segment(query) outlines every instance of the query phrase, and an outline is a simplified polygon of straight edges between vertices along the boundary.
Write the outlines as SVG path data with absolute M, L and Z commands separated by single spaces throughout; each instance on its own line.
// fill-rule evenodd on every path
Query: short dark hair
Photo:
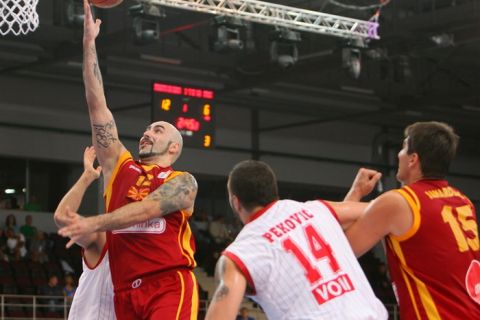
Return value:
M 276 177 L 269 165 L 261 161 L 251 160 L 246 160 L 235 165 L 229 175 L 229 186 L 231 193 L 237 197 L 245 208 L 245 209 L 250 210 L 257 206 L 265 206 L 273 201 L 278 200 L 278 189 Z
M 407 139 L 407 154 L 417 153 L 419 157 L 423 176 L 429 178 L 444 178 L 448 172 L 450 166 L 455 156 L 459 140 L 459 136 L 455 133 L 453 128 L 446 123 L 432 121 L 428 122 L 417 122 L 406 127 L 404 134 Z

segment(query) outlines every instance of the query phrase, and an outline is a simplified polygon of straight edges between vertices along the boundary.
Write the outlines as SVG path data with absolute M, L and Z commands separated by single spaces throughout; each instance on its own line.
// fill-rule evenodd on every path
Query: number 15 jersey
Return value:
M 360 319 L 387 319 L 387 313 L 383 305 L 375 296 L 337 220 L 334 211 L 321 201 L 300 202 L 289 200 L 281 200 L 272 203 L 253 215 L 234 241 L 223 253 L 235 263 L 245 277 L 251 290 L 251 298 L 261 305 L 268 318 L 277 320 Z
M 443 180 L 424 179 L 397 190 L 407 201 L 412 211 L 413 217 L 412 227 L 402 236 L 387 236 L 387 255 L 390 271 L 400 308 L 400 319 L 480 319 L 480 306 L 474 299 L 480 295 L 480 278 L 468 270 L 475 267 L 474 261 L 480 258 L 478 227 L 476 222 L 474 206 L 466 196 Z M 471 283 L 472 290 L 467 289 Z

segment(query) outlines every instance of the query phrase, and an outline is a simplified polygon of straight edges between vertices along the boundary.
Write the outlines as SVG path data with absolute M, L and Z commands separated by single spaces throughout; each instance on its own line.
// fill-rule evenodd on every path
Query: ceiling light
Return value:
M 218 16 L 213 19 L 213 24 L 216 30 L 214 37 L 213 46 L 213 51 L 220 52 L 239 51 L 244 49 L 245 44 L 244 40 L 245 26 L 244 22 L 240 19 L 231 17 L 223 16 Z
M 282 28 L 276 28 L 274 32 L 271 34 L 270 57 L 272 62 L 277 64 L 283 68 L 289 68 L 296 64 L 298 60 L 298 50 L 297 45 L 301 40 L 300 33 L 288 29 Z

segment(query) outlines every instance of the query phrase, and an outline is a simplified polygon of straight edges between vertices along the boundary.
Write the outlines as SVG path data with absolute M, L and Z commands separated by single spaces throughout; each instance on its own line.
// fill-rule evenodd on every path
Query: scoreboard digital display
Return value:
M 185 146 L 204 148 L 208 149 L 213 148 L 215 140 L 215 126 L 214 91 L 210 89 L 192 87 L 162 82 L 154 82 L 152 85 L 152 100 L 153 104 L 152 111 L 152 122 L 159 121 L 166 121 L 174 125 L 181 132 Z

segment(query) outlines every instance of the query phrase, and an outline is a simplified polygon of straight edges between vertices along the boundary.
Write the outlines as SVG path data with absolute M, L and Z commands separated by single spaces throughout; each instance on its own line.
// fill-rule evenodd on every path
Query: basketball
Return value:
M 93 5 L 99 8 L 111 8 L 119 5 L 124 1 L 122 0 L 91 0 L 92 5 Z

